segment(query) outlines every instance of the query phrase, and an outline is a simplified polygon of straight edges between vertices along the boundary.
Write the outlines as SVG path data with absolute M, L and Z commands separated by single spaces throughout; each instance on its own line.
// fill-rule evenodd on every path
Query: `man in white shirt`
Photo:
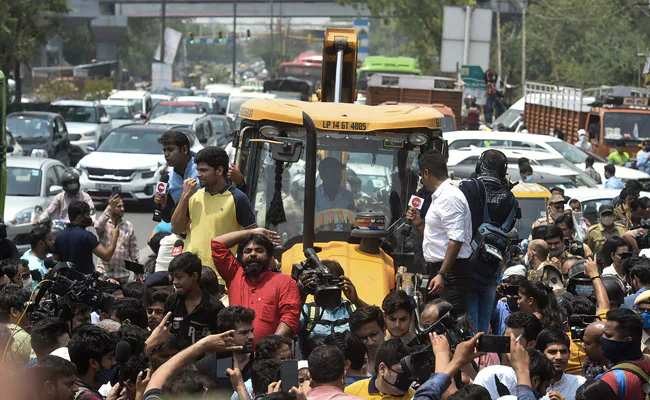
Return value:
M 590 142 L 589 142 L 587 138 L 586 131 L 583 129 L 579 129 L 578 132 L 579 139 L 575 144 L 575 146 L 587 151 L 592 151 L 592 146 Z
M 541 399 L 548 400 L 552 392 L 557 392 L 563 396 L 565 400 L 574 400 L 577 389 L 586 381 L 585 377 L 564 373 L 568 366 L 570 355 L 570 339 L 562 329 L 543 329 L 537 337 L 536 344 L 538 350 L 543 353 L 552 364 L 555 369 L 555 375 L 547 389 L 546 396 Z M 552 397 L 557 399 L 557 396 Z
M 470 245 L 472 230 L 471 212 L 465 196 L 461 190 L 452 184 L 448 177 L 448 173 L 445 158 L 436 150 L 430 150 L 421 155 L 419 162 L 420 174 L 423 185 L 432 192 L 432 202 L 423 221 L 418 210 L 410 209 L 407 215 L 407 219 L 413 220 L 413 224 L 425 235 L 422 246 L 424 257 L 430 271 L 429 288 L 429 295 L 439 296 L 450 302 L 458 313 L 466 312 L 467 292 L 467 287 L 472 275 L 472 269 L 468 259 L 472 252 Z

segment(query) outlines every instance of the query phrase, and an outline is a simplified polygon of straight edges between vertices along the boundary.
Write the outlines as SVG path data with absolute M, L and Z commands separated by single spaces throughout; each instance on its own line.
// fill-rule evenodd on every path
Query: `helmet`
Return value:
M 67 169 L 63 174 L 61 178 L 62 187 L 66 193 L 72 195 L 76 195 L 79 191 L 80 187 L 79 178 L 78 174 L 72 169 Z
M 621 279 L 616 276 L 610 275 L 606 275 L 601 277 L 602 282 L 605 287 L 607 294 L 609 298 L 610 304 L 614 304 L 619 305 L 624 303 L 625 292 L 625 288 L 623 283 Z

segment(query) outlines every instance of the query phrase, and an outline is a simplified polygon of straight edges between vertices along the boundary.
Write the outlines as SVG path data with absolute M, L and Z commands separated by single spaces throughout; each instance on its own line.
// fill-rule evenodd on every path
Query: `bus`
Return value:
M 403 57 L 369 56 L 364 61 L 361 67 L 358 71 L 357 84 L 357 88 L 359 92 L 364 93 L 367 91 L 368 80 L 371 75 L 377 72 L 388 72 L 392 74 L 415 75 L 421 75 L 421 71 L 416 58 Z

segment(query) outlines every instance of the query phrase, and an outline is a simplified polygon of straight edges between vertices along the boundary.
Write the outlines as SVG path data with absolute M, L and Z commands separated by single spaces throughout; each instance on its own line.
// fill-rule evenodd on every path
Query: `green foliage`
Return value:
M 81 25 L 70 27 L 64 26 L 61 32 L 61 36 L 63 40 L 63 56 L 67 63 L 74 65 L 86 64 L 90 63 L 95 56 L 96 52 L 95 40 L 92 34 L 89 24 L 81 24 Z
M 84 82 L 83 95 L 84 100 L 99 100 L 106 99 L 110 94 L 113 89 L 113 84 L 110 80 L 106 79 L 88 79 Z
M 39 87 L 39 94 L 40 100 L 50 102 L 59 99 L 80 99 L 80 94 L 78 89 L 72 82 L 61 79 L 57 79 L 55 80 L 51 80 Z
M 231 75 L 227 67 L 223 65 L 214 65 L 205 70 L 201 80 L 201 87 L 204 87 L 209 84 L 226 83 L 230 83 Z

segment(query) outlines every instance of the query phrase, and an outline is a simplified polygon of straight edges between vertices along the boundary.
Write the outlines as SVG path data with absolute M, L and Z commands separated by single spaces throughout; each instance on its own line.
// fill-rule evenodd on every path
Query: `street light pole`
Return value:
M 272 73 L 274 66 L 274 32 L 273 28 L 274 8 L 274 1 L 270 0 L 270 34 L 271 32 L 270 39 L 270 61 L 269 59 L 270 64 L 267 68 L 267 70 L 271 73 Z
M 165 62 L 165 41 L 166 19 L 166 0 L 162 0 L 161 3 L 161 43 L 160 62 L 164 64 Z
M 527 0 L 521 0 L 522 14 L 522 63 L 521 80 L 521 84 L 523 89 L 523 93 L 525 96 L 526 65 L 526 18 L 527 4 Z
M 234 0 L 233 3 L 233 59 L 232 63 L 233 81 L 233 86 L 236 86 L 236 40 L 237 34 L 236 30 L 237 8 L 237 0 Z

